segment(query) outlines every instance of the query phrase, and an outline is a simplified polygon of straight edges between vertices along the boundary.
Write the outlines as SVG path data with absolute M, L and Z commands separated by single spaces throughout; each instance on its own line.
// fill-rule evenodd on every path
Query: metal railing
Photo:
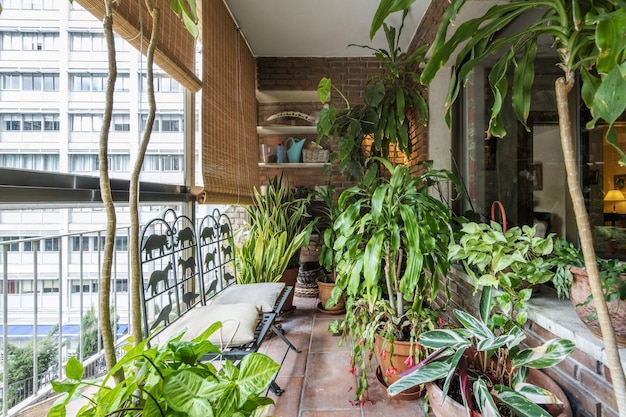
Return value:
M 49 384 L 50 380 L 64 378 L 64 365 L 70 356 L 76 356 L 85 366 L 85 377 L 97 376 L 107 372 L 101 353 L 102 349 L 100 329 L 97 324 L 98 312 L 98 298 L 104 236 L 104 230 L 92 231 L 51 236 L 0 241 L 1 314 L 2 318 L 0 370 L 2 374 L 1 398 L 2 402 L 2 415 L 6 416 L 23 407 L 25 402 L 36 398 Z M 130 300 L 128 290 L 129 269 L 128 254 L 128 240 L 129 228 L 117 228 L 111 282 L 111 302 L 115 326 L 114 335 L 116 342 L 123 343 L 128 333 Z

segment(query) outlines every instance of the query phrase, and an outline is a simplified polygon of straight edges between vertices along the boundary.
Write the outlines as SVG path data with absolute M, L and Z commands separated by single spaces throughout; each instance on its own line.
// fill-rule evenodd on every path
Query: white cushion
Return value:
M 275 307 L 276 302 L 282 291 L 285 286 L 284 283 L 279 282 L 277 283 L 262 283 L 240 284 L 231 285 L 219 293 L 217 295 L 211 303 L 212 304 L 254 303 L 263 312 L 273 312 Z
M 187 330 L 181 340 L 190 341 L 199 335 L 215 322 L 222 321 L 222 327 L 210 336 L 208 340 L 221 349 L 244 345 L 254 340 L 254 334 L 259 318 L 259 311 L 254 303 L 238 303 L 236 304 L 228 304 L 200 306 L 191 309 L 177 320 L 171 323 L 151 340 L 157 344 L 163 343 L 179 333 L 185 329 Z

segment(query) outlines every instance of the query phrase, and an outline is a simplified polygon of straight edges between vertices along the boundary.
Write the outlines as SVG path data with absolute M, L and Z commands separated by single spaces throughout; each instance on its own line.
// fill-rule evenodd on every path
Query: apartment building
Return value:
M 0 20 L 0 167 L 97 177 L 99 166 L 99 140 L 107 78 L 107 47 L 101 23 L 79 5 L 65 0 L 4 0 Z M 20 344 L 30 339 L 37 323 L 37 336 L 42 336 L 55 324 L 64 322 L 65 334 L 71 337 L 86 310 L 97 305 L 103 235 L 106 219 L 102 205 L 95 202 L 68 208 L 44 198 L 31 206 L 2 206 L 0 210 L 0 240 L 18 241 L 9 245 L 6 260 L 6 293 L 9 342 Z M 146 97 L 146 58 L 120 38 L 116 38 L 117 77 L 109 142 L 109 166 L 111 179 L 129 179 L 144 129 L 148 108 Z M 140 180 L 164 184 L 184 184 L 185 90 L 181 85 L 157 68 L 154 81 L 158 107 L 150 144 L 147 151 Z M 127 328 L 128 289 L 127 236 L 124 228 L 129 225 L 128 210 L 122 203 L 117 213 L 119 230 L 115 243 L 116 255 L 113 289 L 119 334 Z M 164 206 L 157 204 L 141 207 L 141 223 L 160 214 Z M 26 239 L 40 236 L 51 236 L 40 242 Z M 59 291 L 63 305 L 59 306 Z

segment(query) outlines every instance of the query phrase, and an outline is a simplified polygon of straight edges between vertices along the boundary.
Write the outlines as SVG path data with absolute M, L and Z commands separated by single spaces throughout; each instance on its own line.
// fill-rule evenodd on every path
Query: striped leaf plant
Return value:
M 498 405 L 504 405 L 515 415 L 521 417 L 549 417 L 551 414 L 539 405 L 560 403 L 559 399 L 552 393 L 541 387 L 527 382 L 529 368 L 540 369 L 548 368 L 556 365 L 564 359 L 576 348 L 570 340 L 556 338 L 534 348 L 525 348 L 520 344 L 527 338 L 519 325 L 514 325 L 494 328 L 488 324 L 493 310 L 491 304 L 493 300 L 490 286 L 484 288 L 481 298 L 479 318 L 455 309 L 454 314 L 461 326 L 459 328 L 431 330 L 422 334 L 419 339 L 420 345 L 435 350 L 432 354 L 412 368 L 406 371 L 401 379 L 388 387 L 389 395 L 395 395 L 410 388 L 431 382 L 442 381 L 444 400 L 454 379 L 459 383 L 463 404 L 469 416 L 473 410 L 478 411 L 484 416 L 501 416 Z

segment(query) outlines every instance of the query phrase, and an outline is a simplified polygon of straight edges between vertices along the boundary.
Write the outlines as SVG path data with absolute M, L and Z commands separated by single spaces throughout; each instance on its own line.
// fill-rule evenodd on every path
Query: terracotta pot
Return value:
M 572 410 L 566 395 L 555 381 L 546 374 L 536 369 L 529 369 L 529 375 L 527 381 L 528 382 L 546 389 L 553 393 L 563 403 L 559 405 L 547 405 L 546 407 L 549 413 L 554 417 L 572 417 Z M 466 415 L 464 406 L 449 397 L 442 398 L 443 393 L 440 387 L 435 383 L 426 383 L 426 389 L 429 395 L 429 401 L 431 409 L 435 416 L 440 417 L 453 417 Z M 472 417 L 482 417 L 481 413 L 472 410 Z
M 406 341 L 393 341 L 393 356 L 390 353 L 392 349 L 389 342 L 385 345 L 386 356 L 383 360 L 382 353 L 384 338 L 375 333 L 375 354 L 385 382 L 388 386 L 399 379 L 399 374 L 409 368 L 405 363 L 409 355 L 411 343 Z M 418 348 L 416 342 L 412 352 L 415 352 Z M 397 370 L 395 371 L 389 371 L 392 366 Z
M 588 317 L 596 312 L 595 306 L 593 301 L 578 307 L 576 306 L 583 303 L 590 297 L 591 293 L 587 272 L 581 268 L 573 267 L 570 270 L 573 276 L 573 280 L 570 289 L 570 299 L 575 310 L 579 317 L 596 337 L 602 338 L 599 323 L 597 319 L 588 320 Z M 608 302 L 607 305 L 611 322 L 616 334 L 617 343 L 621 346 L 626 346 L 626 302 L 617 299 L 616 301 Z
M 341 296 L 338 302 L 334 307 L 326 308 L 327 301 L 330 299 L 332 291 L 335 286 L 335 282 L 324 282 L 318 280 L 317 284 L 319 291 L 320 306 L 324 310 L 332 312 L 341 311 L 345 311 L 345 300 L 343 296 Z
M 295 287 L 297 282 L 298 272 L 298 267 L 294 268 L 290 268 L 285 270 L 282 275 L 279 281 L 285 283 L 285 285 L 293 287 L 293 291 L 291 292 L 284 305 L 282 312 L 286 312 L 294 309 L 293 303 L 293 299 L 295 291 Z

